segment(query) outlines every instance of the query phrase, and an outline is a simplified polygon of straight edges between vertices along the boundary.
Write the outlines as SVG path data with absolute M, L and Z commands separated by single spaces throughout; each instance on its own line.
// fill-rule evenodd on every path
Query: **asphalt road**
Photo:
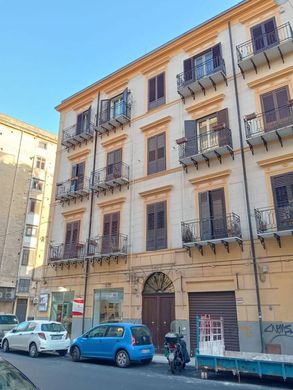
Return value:
M 30 358 L 26 353 L 18 352 L 3 353 L 0 349 L 0 355 L 9 361 L 22 371 L 42 390 L 125 390 L 147 390 L 151 389 L 170 390 L 223 390 L 221 389 L 250 390 L 287 389 L 293 389 L 293 382 L 285 384 L 282 382 L 263 381 L 258 379 L 242 378 L 240 385 L 237 379 L 231 375 L 221 375 L 213 376 L 208 380 L 200 380 L 193 367 L 186 367 L 183 374 L 179 376 L 175 376 L 170 373 L 167 364 L 153 363 L 147 366 L 139 365 L 132 366 L 126 369 L 121 369 L 108 362 L 103 362 L 91 360 L 84 361 L 77 363 L 72 362 L 69 356 L 63 358 L 53 354 L 42 355 L 36 359 Z

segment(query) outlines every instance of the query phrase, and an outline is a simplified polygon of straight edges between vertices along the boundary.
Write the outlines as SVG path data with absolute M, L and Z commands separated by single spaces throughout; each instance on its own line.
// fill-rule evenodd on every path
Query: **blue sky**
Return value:
M 57 134 L 59 123 L 59 115 L 53 108 L 66 98 L 130 62 L 239 2 L 234 0 L 187 0 L 181 1 L 169 0 L 114 0 L 110 1 L 90 0 L 50 0 L 46 1 L 34 0 L 1 0 L 0 5 L 0 112 L 53 132 Z

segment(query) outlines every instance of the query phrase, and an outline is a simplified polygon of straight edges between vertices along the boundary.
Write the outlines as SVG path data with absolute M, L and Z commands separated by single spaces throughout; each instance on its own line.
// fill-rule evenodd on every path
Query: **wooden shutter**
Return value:
M 292 229 L 293 227 L 293 176 L 293 172 L 289 173 L 272 177 L 271 180 L 273 192 L 276 220 L 277 229 L 280 230 Z
M 212 230 L 211 221 L 210 204 L 209 191 L 205 191 L 207 192 L 203 192 L 199 193 L 199 200 L 200 222 L 200 234 L 201 240 L 207 240 L 212 238 Z
M 72 229 L 73 223 L 67 223 L 66 226 L 66 232 L 65 241 L 65 245 L 67 245 L 71 243 Z
M 277 120 L 275 108 L 275 104 L 274 97 L 272 92 L 261 95 L 261 101 L 264 115 L 263 116 L 263 122 L 264 130 L 267 131 L 271 131 L 276 125 L 276 120 Z
M 263 30 L 265 34 L 265 43 L 267 47 L 273 46 L 277 44 L 278 42 L 278 31 L 277 33 L 275 18 L 273 18 L 269 20 L 264 22 L 263 25 Z
M 184 76 L 184 82 L 188 82 L 192 80 L 193 80 L 193 58 L 189 58 L 185 60 L 184 60 L 183 64 Z
M 288 89 L 289 88 L 285 87 L 275 91 L 275 103 L 277 107 L 278 108 L 277 113 L 278 122 L 280 126 L 283 125 L 292 124 L 292 116 L 291 109 L 289 106 L 289 94 Z
M 78 175 L 77 183 L 78 189 L 79 189 L 83 188 L 84 180 L 85 163 L 86 162 L 82 162 L 82 163 L 77 164 L 77 177 Z
M 108 121 L 110 117 L 110 100 L 108 99 L 104 99 L 106 100 L 101 100 L 100 109 L 101 109 L 100 114 L 100 119 L 99 123 L 102 124 Z
M 157 169 L 157 136 L 153 136 L 155 137 L 150 137 L 148 140 L 148 175 L 152 174 L 157 172 L 156 167 Z
M 79 235 L 80 221 L 76 221 L 72 223 L 72 243 L 78 243 L 79 239 Z
M 223 129 L 221 129 L 218 133 L 218 138 L 219 146 L 224 146 L 228 145 L 232 147 L 232 141 L 229 132 L 225 129 L 229 129 L 229 124 L 228 108 L 223 109 L 217 112 L 217 123 L 218 125 L 223 124 Z
M 166 202 L 155 203 L 155 217 L 156 231 L 155 235 L 156 241 L 155 249 L 160 250 L 158 249 L 163 249 L 167 247 L 167 228 L 166 207 Z
M 156 239 L 155 219 L 155 204 L 149 204 L 151 205 L 147 205 L 147 239 L 146 248 L 148 251 L 157 249 L 156 248 L 156 242 L 155 237 Z
M 82 113 L 78 115 L 77 118 L 76 130 L 76 134 L 80 134 L 82 131 L 83 119 L 83 115 Z
M 86 113 L 86 129 L 84 129 L 88 132 L 90 127 L 91 119 L 91 108 L 90 106 Z
M 162 134 L 158 135 L 157 136 L 157 164 L 156 171 L 158 172 L 162 171 L 166 169 L 166 156 L 165 137 L 165 133 Z
M 262 26 L 260 23 L 259 25 L 253 26 L 251 29 L 251 33 L 253 45 L 254 52 L 262 51 L 264 49 L 265 45 Z
M 212 232 L 213 238 L 222 238 L 227 236 L 227 227 L 226 214 L 224 189 L 219 187 L 219 189 L 213 190 L 209 192 L 210 200 L 210 211 L 212 219 Z
M 164 98 L 165 92 L 165 73 L 163 73 L 157 76 L 157 100 Z
M 219 43 L 212 48 L 213 64 L 213 66 L 214 70 L 221 66 L 221 61 L 221 46 Z
M 107 153 L 107 165 L 106 172 L 107 170 L 106 180 L 112 180 L 113 176 L 114 160 L 114 151 Z
M 197 121 L 195 120 L 185 120 L 184 123 L 184 130 L 187 141 L 185 144 L 185 150 L 184 157 L 193 156 L 197 154 L 198 153 L 198 149 L 197 128 Z
M 148 80 L 148 90 L 149 92 L 148 97 L 149 105 L 156 100 L 156 77 L 155 77 Z
M 129 92 L 127 87 L 123 92 L 123 107 L 122 111 L 123 115 L 127 116 L 127 117 L 131 116 L 128 114 L 130 114 L 128 106 L 128 96 Z

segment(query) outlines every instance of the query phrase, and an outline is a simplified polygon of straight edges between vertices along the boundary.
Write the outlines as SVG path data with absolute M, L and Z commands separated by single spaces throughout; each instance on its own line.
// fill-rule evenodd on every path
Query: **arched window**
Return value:
M 170 293 L 174 293 L 174 286 L 170 278 L 165 274 L 161 272 L 156 272 L 152 274 L 151 274 L 147 280 L 146 281 L 144 287 L 143 294 L 151 294 Z

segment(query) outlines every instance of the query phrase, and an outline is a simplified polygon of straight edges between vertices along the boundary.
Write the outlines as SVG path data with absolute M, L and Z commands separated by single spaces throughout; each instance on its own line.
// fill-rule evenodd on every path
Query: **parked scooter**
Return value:
M 164 353 L 168 360 L 169 365 L 172 373 L 175 374 L 180 373 L 184 369 L 186 364 L 190 361 L 190 358 L 187 350 L 185 341 L 183 339 L 183 335 L 169 332 L 165 336 L 164 349 Z

